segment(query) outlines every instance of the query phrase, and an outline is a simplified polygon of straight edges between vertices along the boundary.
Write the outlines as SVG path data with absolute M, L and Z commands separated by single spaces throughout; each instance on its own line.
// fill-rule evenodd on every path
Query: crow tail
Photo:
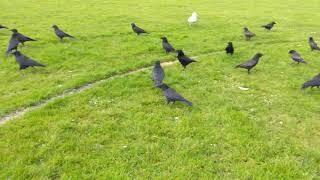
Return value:
M 44 67 L 46 67 L 46 65 L 38 63 L 37 66 Z
M 68 34 L 66 34 L 66 36 L 71 38 L 75 39 L 75 37 Z
M 189 106 L 193 106 L 193 103 L 187 100 L 186 100 L 182 101 L 182 102 Z

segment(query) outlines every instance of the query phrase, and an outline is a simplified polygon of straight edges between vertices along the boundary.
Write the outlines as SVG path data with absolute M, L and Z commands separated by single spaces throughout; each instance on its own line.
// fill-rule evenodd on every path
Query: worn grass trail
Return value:
M 48 99 L 43 100 L 29 107 L 21 109 L 19 109 L 14 112 L 7 114 L 0 118 L 0 124 L 3 124 L 7 122 L 23 115 L 28 112 L 38 108 L 40 108 L 57 99 L 63 98 L 67 96 L 70 96 L 76 93 L 79 93 L 83 91 L 93 87 L 94 86 L 102 83 L 111 79 L 126 76 L 143 71 L 147 70 L 152 68 L 152 66 L 150 67 L 146 67 L 134 70 L 124 73 L 120 74 L 116 74 L 106 78 L 90 82 L 82 86 L 67 90 L 62 93 Z M 171 65 L 175 63 L 177 63 L 177 61 L 169 61 L 165 62 L 160 63 L 163 67 Z

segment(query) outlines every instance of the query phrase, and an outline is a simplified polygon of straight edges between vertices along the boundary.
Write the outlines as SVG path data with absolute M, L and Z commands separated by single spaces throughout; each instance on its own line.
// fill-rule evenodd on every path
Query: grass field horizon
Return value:
M 229 1 L 217 0 L 181 1 L 167 0 L 158 2 L 145 0 L 137 1 L 104 1 L 100 0 L 84 1 L 77 0 L 41 1 L 32 0 L 18 1 L 0 0 L 1 13 L 0 23 L 38 40 L 37 42 L 27 42 L 21 52 L 49 66 L 45 68 L 31 68 L 21 72 L 12 56 L 6 58 L 4 52 L 11 32 L 0 29 L 0 47 L 3 53 L 0 57 L 0 117 L 49 99 L 71 89 L 115 75 L 150 66 L 157 60 L 172 61 L 176 59 L 175 54 L 165 54 L 161 46 L 160 36 L 166 36 L 173 45 L 199 61 L 187 67 L 185 73 L 179 63 L 164 67 L 166 77 L 164 81 L 195 104 L 192 108 L 180 103 L 167 105 L 161 91 L 153 86 L 150 69 L 110 79 L 78 93 L 57 99 L 0 125 L 0 179 L 7 179 L 201 179 L 320 179 L 320 125 L 319 110 L 320 90 L 316 88 L 302 91 L 300 85 L 320 72 L 320 52 L 311 52 L 307 40 L 311 35 L 320 43 L 319 4 L 316 0 L 297 1 L 235 0 Z M 233 69 L 236 65 L 250 58 L 257 52 L 265 54 L 249 76 L 244 69 Z M 54 23 L 77 38 L 60 41 L 54 36 L 51 28 Z M 292 49 L 299 51 L 309 64 L 297 65 L 291 61 L 287 51 Z M 133 21 L 151 34 L 138 36 L 133 33 L 130 26 Z M 258 35 L 250 41 L 245 41 L 241 29 L 246 26 Z M 199 23 L 190 27 L 186 20 L 194 10 L 199 14 Z M 229 40 L 235 44 L 235 53 L 232 57 L 225 54 L 224 49 Z M 275 20 L 277 24 L 272 31 L 265 30 L 259 26 Z M 249 91 L 242 91 L 238 87 L 248 87 Z

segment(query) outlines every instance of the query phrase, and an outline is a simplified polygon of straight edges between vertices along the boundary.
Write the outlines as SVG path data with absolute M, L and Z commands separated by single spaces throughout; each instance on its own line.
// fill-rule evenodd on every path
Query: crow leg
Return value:
M 167 98 L 167 104 L 169 104 L 174 101 L 170 100 L 172 99 Z
M 248 74 L 250 74 L 250 69 L 248 69 Z
M 183 76 L 186 76 L 186 68 L 184 68 L 183 71 Z

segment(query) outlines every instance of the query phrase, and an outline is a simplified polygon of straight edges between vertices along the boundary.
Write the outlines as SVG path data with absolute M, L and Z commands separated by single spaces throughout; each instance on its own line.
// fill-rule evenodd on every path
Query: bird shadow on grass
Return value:
M 304 93 L 303 94 L 315 95 L 318 95 L 320 91 L 320 88 L 315 87 L 313 88 L 306 89 L 304 90 L 300 90 Z
M 57 38 L 55 39 L 51 39 L 47 40 L 48 43 L 56 45 L 59 44 L 65 44 L 78 41 L 81 40 L 82 40 L 82 38 L 72 39 L 66 39 L 60 40 Z

